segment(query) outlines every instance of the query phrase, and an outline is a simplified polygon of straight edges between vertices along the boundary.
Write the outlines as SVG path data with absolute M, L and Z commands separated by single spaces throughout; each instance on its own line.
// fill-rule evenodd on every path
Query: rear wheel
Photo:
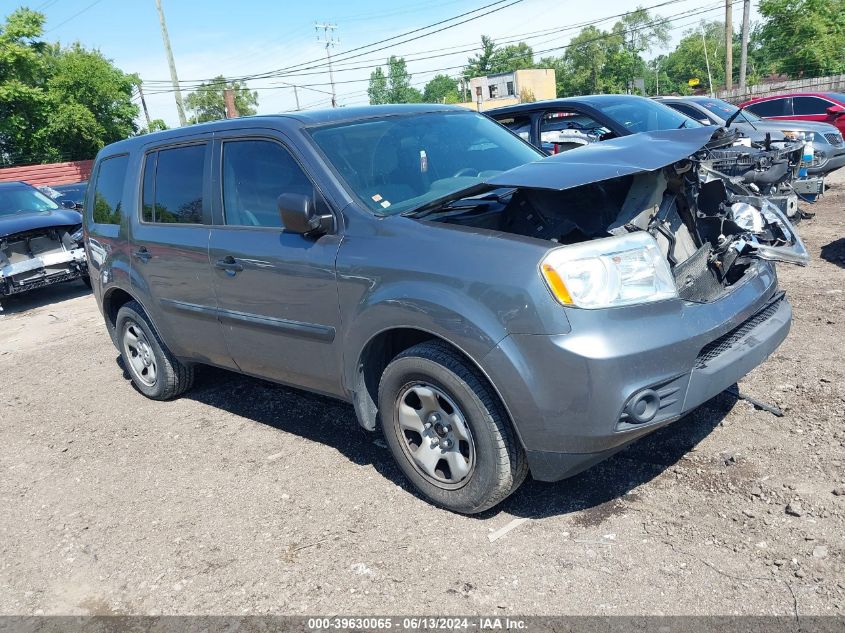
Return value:
M 461 513 L 477 513 L 492 507 L 510 495 L 523 481 L 528 471 L 525 457 L 497 395 L 474 367 L 448 345 L 440 342 L 427 342 L 412 347 L 395 358 L 384 371 L 379 388 L 379 409 L 386 441 L 401 470 L 423 496 L 440 506 Z
M 193 367 L 182 363 L 172 354 L 158 336 L 140 305 L 134 301 L 130 301 L 118 310 L 116 322 L 116 331 L 124 366 L 138 390 L 146 396 L 155 400 L 168 400 L 180 395 L 192 386 L 194 375 Z

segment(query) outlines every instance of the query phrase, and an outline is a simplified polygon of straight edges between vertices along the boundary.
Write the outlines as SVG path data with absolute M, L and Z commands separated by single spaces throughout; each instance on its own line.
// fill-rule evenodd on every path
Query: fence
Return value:
M 56 185 L 74 183 L 89 180 L 93 164 L 92 160 L 80 161 L 4 168 L 0 169 L 0 182 L 17 181 L 23 181 L 33 185 Z
M 771 96 L 796 92 L 845 92 L 845 74 L 832 76 L 792 80 L 777 81 L 751 86 L 747 86 L 745 91 L 741 92 L 739 88 L 735 88 L 729 91 L 723 90 L 715 92 L 717 97 L 733 103 L 740 103 L 756 97 Z

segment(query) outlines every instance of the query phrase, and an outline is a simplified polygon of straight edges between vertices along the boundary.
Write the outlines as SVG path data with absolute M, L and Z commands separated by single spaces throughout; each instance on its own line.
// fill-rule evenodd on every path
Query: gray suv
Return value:
M 773 259 L 805 264 L 807 255 L 787 219 L 768 203 L 698 172 L 697 156 L 713 130 L 695 129 L 629 136 L 550 158 L 489 118 L 457 107 L 431 105 L 354 108 L 228 120 L 146 135 L 110 145 L 98 154 L 84 211 L 85 240 L 95 294 L 109 332 L 136 389 L 152 399 L 170 400 L 190 388 L 196 365 L 212 365 L 351 401 L 363 428 L 382 431 L 401 470 L 425 498 L 450 510 L 473 513 L 492 507 L 516 489 L 530 471 L 537 480 L 558 480 L 583 470 L 640 437 L 675 420 L 734 383 L 774 351 L 790 329 L 791 308 L 778 286 Z

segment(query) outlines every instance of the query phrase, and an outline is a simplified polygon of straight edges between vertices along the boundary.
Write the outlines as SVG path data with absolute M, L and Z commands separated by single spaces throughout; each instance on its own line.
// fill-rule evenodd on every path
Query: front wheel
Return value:
M 477 369 L 446 344 L 439 342 L 426 342 L 410 348 L 395 358 L 384 371 L 379 386 L 379 410 L 386 441 L 399 467 L 420 493 L 437 505 L 453 511 L 470 514 L 483 511 L 501 502 L 521 484 L 528 472 L 525 456 L 498 397 Z

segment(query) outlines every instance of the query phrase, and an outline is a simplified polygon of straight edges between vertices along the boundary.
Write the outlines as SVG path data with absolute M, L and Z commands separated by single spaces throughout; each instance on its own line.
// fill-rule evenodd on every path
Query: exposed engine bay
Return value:
M 0 237 L 0 297 L 11 295 L 52 284 L 72 280 L 86 276 L 88 272 L 84 249 L 79 241 L 81 237 L 74 234 L 80 227 L 72 226 L 33 229 L 32 230 Z
M 526 186 L 495 189 L 485 194 L 451 201 L 426 213 L 425 219 L 516 234 L 567 245 L 645 231 L 654 238 L 672 270 L 679 297 L 690 301 L 707 302 L 716 299 L 740 279 L 758 258 L 806 265 L 809 257 L 793 227 L 780 209 L 750 188 L 745 174 L 721 176 L 711 167 L 711 150 L 707 150 L 659 169 L 638 172 L 564 189 L 543 188 Z

